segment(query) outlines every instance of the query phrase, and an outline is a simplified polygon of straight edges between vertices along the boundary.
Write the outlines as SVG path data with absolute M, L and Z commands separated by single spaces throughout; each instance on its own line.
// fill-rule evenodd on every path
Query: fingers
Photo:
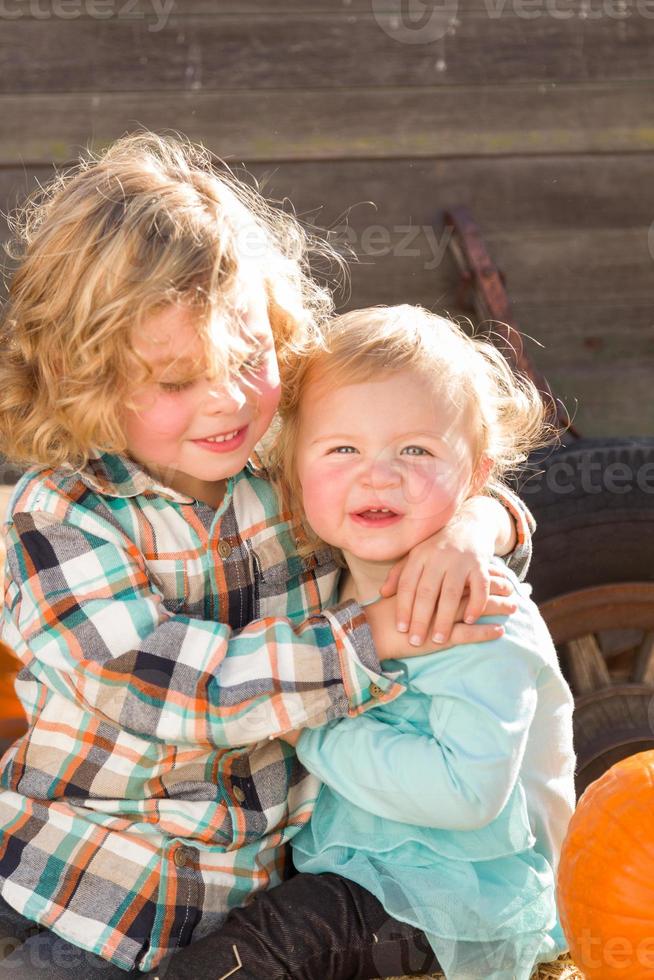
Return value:
M 437 644 L 432 641 L 417 648 L 408 645 L 401 653 L 402 658 L 408 659 L 450 649 L 463 644 L 470 644 L 495 640 L 501 637 L 504 633 L 504 627 L 496 624 L 479 624 L 469 625 L 462 623 L 455 623 L 449 641 L 442 644 Z
M 517 603 L 509 597 L 499 596 L 491 596 L 489 599 L 483 612 L 483 616 L 509 616 L 517 610 Z
M 491 576 L 482 569 L 470 574 L 469 582 L 470 595 L 463 618 L 467 624 L 473 624 L 482 614 L 488 602 L 491 586 Z
M 435 604 L 434 589 L 437 598 L 440 587 L 440 579 L 435 580 L 433 585 L 428 584 L 423 574 L 423 568 L 414 564 L 407 563 L 402 571 L 397 587 L 397 629 L 401 632 L 410 632 L 410 643 L 421 642 L 426 635 L 427 626 L 431 620 Z M 421 638 L 416 641 L 417 636 Z
M 455 645 L 490 641 L 498 638 L 504 634 L 504 627 L 496 624 L 481 624 L 469 625 L 462 623 L 456 623 L 453 629 L 450 641 L 450 645 Z
M 463 574 L 454 574 L 450 573 L 444 580 L 439 594 L 430 593 L 431 609 L 427 600 L 424 604 L 424 613 L 427 617 L 426 624 L 430 622 L 435 603 L 438 602 L 432 635 L 432 640 L 436 643 L 445 643 L 449 639 L 455 622 L 459 617 L 459 608 L 465 590 L 467 586 L 467 577 Z M 414 609 L 414 619 L 418 618 Z M 420 615 L 424 614 L 420 608 Z
M 511 582 L 502 570 L 494 567 L 489 569 L 490 583 L 490 592 L 494 594 L 502 594 L 506 595 L 511 594 L 514 590 Z
M 390 597 L 396 593 L 400 577 L 406 565 L 406 558 L 394 564 L 380 590 L 380 594 L 384 597 Z

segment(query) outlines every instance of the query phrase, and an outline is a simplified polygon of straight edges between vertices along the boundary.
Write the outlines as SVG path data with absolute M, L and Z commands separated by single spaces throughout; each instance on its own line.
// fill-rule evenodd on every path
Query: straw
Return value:
M 556 960 L 545 964 L 541 964 L 532 976 L 531 980 L 584 980 L 584 976 L 577 968 L 568 954 L 564 954 Z M 423 975 L 425 974 L 401 977 L 389 978 L 389 980 L 443 980 L 443 974 L 439 974 Z

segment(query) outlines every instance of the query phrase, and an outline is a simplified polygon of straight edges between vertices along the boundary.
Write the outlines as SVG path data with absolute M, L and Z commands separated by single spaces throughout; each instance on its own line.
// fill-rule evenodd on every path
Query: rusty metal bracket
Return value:
M 445 226 L 450 229 L 449 246 L 461 276 L 459 284 L 459 299 L 462 305 L 468 305 L 471 296 L 473 308 L 479 321 L 491 321 L 493 333 L 492 340 L 503 352 L 513 369 L 528 376 L 540 391 L 548 413 L 548 420 L 568 436 L 579 438 L 580 434 L 574 427 L 563 402 L 554 395 L 548 381 L 534 365 L 525 351 L 522 336 L 516 323 L 505 286 L 504 277 L 491 259 L 479 229 L 470 212 L 465 206 L 455 206 L 444 211 Z M 466 303 L 464 293 L 469 295 Z

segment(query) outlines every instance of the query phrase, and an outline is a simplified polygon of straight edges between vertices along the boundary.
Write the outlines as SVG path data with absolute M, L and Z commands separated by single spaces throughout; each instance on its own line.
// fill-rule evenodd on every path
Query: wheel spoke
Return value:
M 590 633 L 581 637 L 572 639 L 561 645 L 560 652 L 563 662 L 564 669 L 574 693 L 578 695 L 586 694 L 601 688 L 611 686 L 611 677 L 600 647 L 594 634 Z
M 632 680 L 636 683 L 650 684 L 654 685 L 654 631 L 647 631 L 636 653 Z

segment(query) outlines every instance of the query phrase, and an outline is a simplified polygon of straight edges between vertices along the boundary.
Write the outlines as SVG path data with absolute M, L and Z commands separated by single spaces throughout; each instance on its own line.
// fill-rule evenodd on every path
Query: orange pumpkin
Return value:
M 19 737 L 26 730 L 27 724 L 24 712 L 21 704 L 15 693 L 14 684 L 15 676 L 22 666 L 9 646 L 0 641 L 0 741 L 12 741 Z
M 562 849 L 558 873 L 558 902 L 561 921 L 574 961 L 588 980 L 651 980 L 654 976 L 654 751 L 646 751 L 622 760 L 589 786 L 577 805 Z

